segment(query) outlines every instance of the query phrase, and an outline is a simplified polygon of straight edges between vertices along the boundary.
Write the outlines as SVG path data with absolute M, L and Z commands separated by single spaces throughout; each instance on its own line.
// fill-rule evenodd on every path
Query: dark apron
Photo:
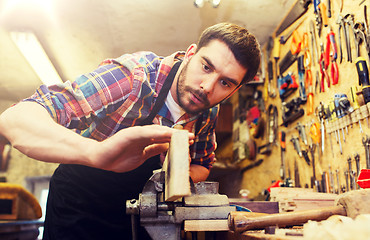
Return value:
M 152 174 L 153 170 L 161 168 L 159 155 L 149 159 L 143 164 L 135 170 L 124 173 L 116 173 L 80 165 L 73 165 L 61 164 L 56 170 L 51 178 L 47 206 L 43 239 L 46 240 L 115 240 L 132 239 L 131 226 L 131 216 L 126 214 L 126 200 L 137 199 L 145 184 Z M 181 62 L 177 62 L 166 79 L 155 104 L 150 114 L 140 125 L 151 124 L 154 118 L 163 105 L 180 63 Z M 143 227 L 139 227 L 138 232 L 138 240 L 151 239 Z

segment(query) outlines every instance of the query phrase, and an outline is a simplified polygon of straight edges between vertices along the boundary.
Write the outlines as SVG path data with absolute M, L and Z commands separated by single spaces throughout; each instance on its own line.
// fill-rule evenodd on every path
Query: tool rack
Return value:
M 356 182 L 360 169 L 369 168 L 370 123 L 369 116 L 370 108 L 369 104 L 361 103 L 361 94 L 367 90 L 362 91 L 363 86 L 359 84 L 359 76 L 356 66 L 357 55 L 363 58 L 363 62 L 369 67 L 368 49 L 366 43 L 370 44 L 370 39 L 358 38 L 359 46 L 355 46 L 354 33 L 364 25 L 368 28 L 369 16 L 365 25 L 365 13 L 370 14 L 370 5 L 368 1 L 356 0 L 345 0 L 341 1 L 331 1 L 331 17 L 326 20 L 324 14 L 328 14 L 326 6 L 315 7 L 317 0 L 308 5 L 307 12 L 279 34 L 273 33 L 269 42 L 262 47 L 263 51 L 261 70 L 259 77 L 265 83 L 257 86 L 255 90 L 262 91 L 264 109 L 261 113 L 261 119 L 265 120 L 265 134 L 259 137 L 255 137 L 249 132 L 247 137 L 253 139 L 258 147 L 270 142 L 271 136 L 266 135 L 269 122 L 268 110 L 269 106 L 274 106 L 278 109 L 277 114 L 278 132 L 269 148 L 270 153 L 266 154 L 257 153 L 254 159 L 248 159 L 246 155 L 241 164 L 247 166 L 258 159 L 263 159 L 262 163 L 250 171 L 244 173 L 240 188 L 251 190 L 250 197 L 255 197 L 261 193 L 261 189 L 266 189 L 275 181 L 280 180 L 282 185 L 289 186 L 313 188 L 319 192 L 340 193 L 360 187 Z M 289 87 L 289 83 L 283 82 L 279 85 L 279 79 L 287 78 L 288 74 L 294 75 L 290 88 L 296 83 L 296 89 L 288 96 L 280 97 L 282 86 Z M 350 61 L 345 37 L 342 28 L 346 28 L 349 34 L 352 62 Z M 283 59 L 293 51 L 299 51 L 294 55 L 289 66 L 282 66 Z M 281 132 L 285 133 L 285 151 L 283 155 L 279 139 Z M 232 100 L 234 104 L 234 116 L 241 103 L 236 95 Z M 351 95 L 355 93 L 360 100 L 359 106 L 355 105 Z M 292 102 L 296 110 L 291 112 L 286 110 L 286 105 Z M 299 126 L 304 126 L 303 130 L 306 134 L 307 140 L 301 138 Z M 318 34 L 318 26 L 316 22 L 321 16 L 321 35 Z M 305 91 L 305 101 L 301 103 L 294 102 L 298 99 L 303 99 L 301 90 Z M 297 116 L 285 123 L 284 119 L 297 112 Z M 324 126 L 324 139 L 320 134 Z M 338 114 L 340 118 L 334 118 L 334 114 Z M 282 170 L 286 173 L 282 180 Z M 345 23 L 340 19 L 346 17 Z M 284 162 L 280 159 L 284 154 Z M 321 11 L 320 17 L 316 11 Z M 296 150 L 297 144 L 301 150 Z M 324 82 L 320 83 L 323 75 Z M 328 1 L 321 1 L 323 5 Z M 301 85 L 305 84 L 304 90 Z M 338 75 L 336 80 L 336 70 Z

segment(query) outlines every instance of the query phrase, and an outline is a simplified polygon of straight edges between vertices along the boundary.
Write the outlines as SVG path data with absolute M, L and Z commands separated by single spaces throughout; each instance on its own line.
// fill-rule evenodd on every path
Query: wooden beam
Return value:
M 182 197 L 186 196 L 191 195 L 189 176 L 190 177 L 189 170 L 190 172 L 189 151 L 189 145 L 188 130 L 177 130 L 172 136 L 169 149 L 162 169 L 165 171 L 165 201 L 174 201 Z

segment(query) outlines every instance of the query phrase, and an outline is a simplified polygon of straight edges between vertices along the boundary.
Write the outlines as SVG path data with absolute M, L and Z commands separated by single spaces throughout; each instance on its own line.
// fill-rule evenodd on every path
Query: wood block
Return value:
M 279 187 L 281 188 L 271 188 L 271 201 L 279 202 L 279 212 L 283 212 L 298 211 L 334 206 L 334 202 L 338 195 L 330 193 L 315 192 L 311 189 L 299 188 L 285 188 Z
M 168 152 L 162 169 L 165 171 L 165 201 L 174 201 L 182 197 L 186 196 L 191 195 L 189 176 L 190 178 L 189 145 L 188 130 L 177 130 L 172 136 Z
M 222 220 L 185 220 L 184 223 L 184 231 L 196 232 L 201 231 L 228 231 L 229 229 L 228 224 L 228 220 L 226 219 Z

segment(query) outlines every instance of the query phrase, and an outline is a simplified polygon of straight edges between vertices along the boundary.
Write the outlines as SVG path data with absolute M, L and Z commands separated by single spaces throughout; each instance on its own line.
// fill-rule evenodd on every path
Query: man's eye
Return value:
M 223 80 L 219 80 L 221 81 L 221 85 L 229 87 L 230 85 L 227 81 Z

